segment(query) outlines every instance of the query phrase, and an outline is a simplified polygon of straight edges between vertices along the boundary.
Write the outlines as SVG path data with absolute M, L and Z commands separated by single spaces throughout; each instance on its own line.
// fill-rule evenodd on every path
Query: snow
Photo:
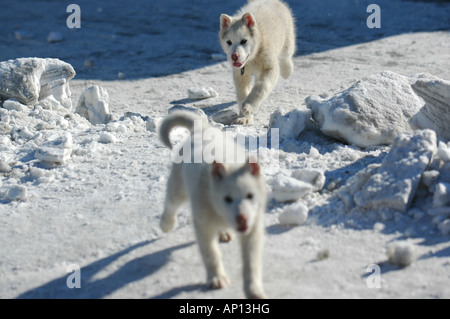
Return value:
M 71 65 L 77 74 L 73 79 L 42 77 L 43 60 L 34 60 L 39 70 L 19 75 L 34 79 L 33 90 L 22 100 L 18 94 L 3 97 L 0 114 L 0 298 L 243 298 L 241 256 L 236 241 L 221 245 L 226 270 L 233 283 L 228 289 L 213 291 L 205 290 L 205 273 L 196 245 L 189 208 L 182 207 L 175 229 L 164 235 L 159 228 L 171 153 L 160 141 L 156 133 L 159 121 L 172 109 L 182 108 L 198 111 L 234 136 L 265 137 L 276 114 L 280 131 L 279 149 L 262 146 L 258 149 L 258 158 L 270 189 L 282 197 L 292 191 L 291 185 L 305 185 L 305 192 L 295 194 L 289 202 L 270 200 L 265 218 L 264 285 L 270 298 L 450 298 L 449 256 L 450 210 L 448 199 L 450 181 L 449 142 L 445 134 L 447 84 L 450 79 L 449 22 L 450 7 L 447 3 L 395 1 L 379 1 L 382 17 L 382 29 L 368 29 L 365 24 L 368 1 L 289 1 L 297 20 L 298 47 L 293 78 L 281 80 L 255 116 L 255 125 L 242 127 L 229 125 L 237 114 L 233 82 L 229 65 L 224 59 L 217 38 L 219 14 L 235 12 L 243 2 L 235 0 L 212 4 L 207 0 L 182 1 L 149 1 L 136 5 L 119 1 L 78 1 L 82 11 L 81 29 L 69 30 L 65 24 L 66 7 L 63 3 L 7 0 L 0 14 L 0 60 L 6 68 L 15 64 L 7 60 L 27 57 L 58 58 L 58 65 Z M 389 142 L 362 147 L 327 136 L 310 119 L 306 99 L 314 96 L 326 100 L 363 80 L 382 74 L 391 74 L 393 87 L 404 88 L 422 108 L 417 120 L 437 132 L 435 137 L 414 128 L 402 140 L 408 146 L 401 152 Z M 367 202 L 375 198 L 369 195 L 377 175 L 393 177 L 396 182 L 408 180 L 417 187 L 400 211 L 389 205 L 374 209 L 373 204 L 361 206 L 355 204 L 356 192 Z M 415 252 L 409 267 L 403 268 L 387 264 L 386 246 L 404 240 L 409 243 L 406 253 Z M 85 105 L 106 117 L 95 124 L 72 109 L 88 88 L 98 86 L 99 94 Z M 210 87 L 219 94 L 209 99 L 189 100 L 188 89 Z M 380 266 L 381 289 L 368 286 L 368 265 Z M 77 264 L 81 272 L 81 288 L 68 289 L 66 282 Z M 415 177 L 394 177 L 399 163 L 405 163 Z M 281 224 L 283 214 L 290 211 L 300 224 L 296 226 Z M 64 42 L 47 43 L 49 32 L 61 32 Z M 95 109 L 108 93 L 108 108 Z M 185 132 L 176 130 L 174 142 L 181 140 Z M 376 101 L 387 91 L 380 85 Z M 423 133 L 423 144 L 412 138 Z M 7 79 L 7 87 L 17 88 Z M 392 142 L 399 134 L 391 134 Z

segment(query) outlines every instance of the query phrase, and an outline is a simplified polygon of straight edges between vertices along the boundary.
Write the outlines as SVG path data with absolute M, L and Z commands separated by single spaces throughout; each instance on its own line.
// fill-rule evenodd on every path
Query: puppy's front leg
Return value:
M 209 287 L 213 289 L 218 289 L 227 287 L 230 283 L 223 267 L 219 245 L 218 234 L 218 230 L 204 222 L 206 218 L 194 218 L 194 224 L 197 240 L 202 258 L 207 272 L 207 279 Z
M 279 65 L 277 61 L 269 68 L 263 69 L 260 75 L 257 79 L 255 84 L 253 88 L 245 100 L 242 102 L 240 110 L 241 116 L 234 122 L 237 124 L 251 124 L 253 121 L 253 114 L 257 111 L 264 100 L 266 99 L 273 89 L 277 82 L 279 77 Z
M 249 72 L 242 74 L 241 73 L 241 69 L 235 68 L 234 68 L 233 72 L 233 76 L 236 92 L 238 105 L 241 106 L 244 101 L 248 96 L 251 90 L 251 75 Z
M 244 280 L 244 288 L 247 298 L 254 299 L 262 299 L 266 298 L 263 288 L 262 281 L 262 265 L 263 237 L 264 233 L 262 217 L 255 225 L 253 231 L 247 235 L 241 236 L 242 251 L 244 266 L 243 274 Z

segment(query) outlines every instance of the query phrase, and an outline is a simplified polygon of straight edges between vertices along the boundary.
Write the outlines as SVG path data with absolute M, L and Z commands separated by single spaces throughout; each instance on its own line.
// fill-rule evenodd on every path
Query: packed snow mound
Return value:
M 72 79 L 76 73 L 71 65 L 60 60 L 48 58 L 44 59 L 40 58 L 19 58 L 19 59 L 0 62 L 0 100 L 14 99 L 25 105 L 33 105 L 51 95 L 61 102 L 62 105 L 70 110 L 72 107 L 72 103 L 70 99 L 71 93 L 69 87 L 68 81 Z
M 306 99 L 306 104 L 312 111 L 312 116 L 324 134 L 342 140 L 347 143 L 362 147 L 378 145 L 389 145 L 399 133 L 410 133 L 417 129 L 429 128 L 435 130 L 439 136 L 448 136 L 448 123 L 450 87 L 448 81 L 422 76 L 407 77 L 388 71 L 370 76 L 359 81 L 349 88 L 334 94 L 329 98 L 322 98 L 318 96 L 311 96 Z M 422 97 L 426 100 L 426 105 Z M 415 93 L 419 92 L 420 96 Z

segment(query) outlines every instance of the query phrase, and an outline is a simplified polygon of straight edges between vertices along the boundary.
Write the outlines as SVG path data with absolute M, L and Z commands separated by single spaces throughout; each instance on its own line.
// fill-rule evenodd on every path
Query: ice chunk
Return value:
M 417 81 L 411 86 L 417 94 L 425 100 L 425 105 L 415 117 L 417 124 L 422 128 L 429 128 L 434 130 L 439 138 L 445 139 L 446 141 L 450 141 L 450 81 L 443 80 L 428 74 L 421 74 L 417 76 Z
M 27 189 L 25 186 L 19 185 L 18 186 L 14 186 L 9 189 L 6 195 L 6 198 L 12 201 L 25 201 L 27 198 Z
M 433 197 L 433 207 L 435 207 L 450 206 L 450 184 L 444 183 L 437 183 L 435 191 Z
M 446 144 L 444 142 L 440 141 L 438 145 L 438 155 L 441 160 L 445 162 L 449 162 L 450 160 L 450 142 Z M 450 126 L 450 121 L 449 124 Z
M 115 143 L 117 140 L 117 138 L 111 133 L 107 132 L 103 132 L 100 134 L 99 141 L 101 143 L 107 144 L 111 143 Z
M 8 110 L 14 110 L 20 112 L 26 112 L 31 110 L 29 109 L 30 108 L 14 99 L 7 99 L 3 104 L 3 108 L 7 109 Z
M 306 104 L 313 112 L 312 116 L 324 133 L 330 136 L 360 147 L 365 147 L 375 145 L 389 145 L 395 136 L 403 132 L 412 132 L 416 127 L 410 126 L 410 120 L 420 109 L 423 105 L 422 101 L 414 92 L 409 83 L 409 78 L 392 72 L 383 72 L 358 81 L 349 88 L 335 94 L 330 99 L 323 99 L 317 96 L 311 96 L 306 99 Z
M 317 191 L 322 189 L 325 183 L 326 178 L 325 177 L 324 173 L 320 170 L 316 169 L 297 169 L 292 172 L 292 177 L 293 177 L 299 180 L 312 185 L 314 190 Z
M 276 201 L 280 202 L 284 202 L 295 201 L 302 197 L 308 193 L 312 192 L 313 188 L 312 185 L 288 176 L 284 175 L 280 173 L 273 178 L 269 183 L 271 188 L 271 195 Z
M 204 99 L 218 96 L 218 94 L 213 88 L 209 87 L 195 87 L 197 88 L 192 88 L 188 89 L 188 97 L 193 100 Z
M 63 164 L 70 158 L 72 151 L 73 144 L 72 137 L 71 133 L 67 133 L 62 136 L 56 138 L 56 139 L 46 142 L 36 150 L 35 155 L 36 158 L 44 162 L 51 164 Z
M 75 76 L 75 71 L 71 65 L 58 59 L 24 58 L 0 62 L 0 100 L 5 100 L 11 98 L 15 99 L 21 103 L 27 105 L 33 105 L 38 101 L 52 95 L 67 108 L 71 109 L 70 91 L 68 81 Z
M 434 131 L 430 130 L 423 130 L 410 134 L 404 133 L 400 134 L 395 138 L 390 151 L 383 160 L 381 165 L 368 179 L 361 188 L 354 196 L 354 201 L 359 206 L 367 208 L 377 208 L 384 207 L 403 212 L 408 208 L 420 182 L 422 175 L 427 168 L 436 152 L 436 135 Z
M 89 120 L 93 125 L 101 124 L 105 124 L 109 122 L 110 117 L 109 104 L 109 96 L 107 91 L 101 87 L 96 85 L 86 89 L 80 97 L 77 105 L 75 111 L 77 113 Z
M 278 218 L 280 224 L 285 225 L 300 225 L 304 224 L 307 219 L 308 215 L 308 209 L 304 204 L 300 202 L 298 202 L 285 206 L 282 211 Z
M 283 141 L 287 139 L 296 139 L 301 132 L 305 129 L 306 123 L 311 117 L 311 110 L 306 110 L 296 109 L 286 113 L 287 114 L 282 114 L 281 110 L 277 109 L 274 113 L 271 114 L 269 125 L 269 129 L 278 128 L 279 132 L 280 141 Z

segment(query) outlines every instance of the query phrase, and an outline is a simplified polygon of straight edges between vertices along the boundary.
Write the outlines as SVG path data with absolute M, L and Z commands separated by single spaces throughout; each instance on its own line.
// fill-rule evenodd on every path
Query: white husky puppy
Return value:
M 288 6 L 279 0 L 249 0 L 247 5 L 240 9 L 237 14 L 231 17 L 225 14 L 220 15 L 220 28 L 219 37 L 222 47 L 233 67 L 233 74 L 237 95 L 237 99 L 240 109 L 240 115 L 235 124 L 248 124 L 253 122 L 253 115 L 272 90 L 278 80 L 280 72 L 283 78 L 287 78 L 293 73 L 293 65 L 292 58 L 295 52 L 295 34 L 294 19 Z M 252 76 L 257 77 L 252 89 Z
M 171 231 L 176 222 L 177 210 L 185 201 L 189 200 L 191 205 L 195 231 L 202 258 L 206 268 L 208 282 L 210 287 L 216 289 L 225 287 L 229 285 L 229 280 L 223 268 L 219 246 L 219 241 L 226 242 L 232 239 L 230 231 L 236 231 L 240 238 L 242 249 L 243 262 L 244 290 L 248 298 L 264 298 L 265 294 L 262 285 L 262 256 L 264 225 L 263 219 L 266 207 L 266 192 L 265 183 L 258 163 L 252 163 L 246 156 L 241 163 L 221 163 L 213 160 L 209 164 L 205 160 L 195 163 L 194 158 L 200 150 L 193 150 L 191 158 L 178 164 L 174 162 L 168 181 L 164 211 L 160 223 L 161 229 L 165 232 Z M 164 119 L 160 127 L 160 138 L 168 147 L 172 148 L 169 137 L 170 130 L 177 126 L 185 127 L 192 133 L 183 146 L 183 150 L 196 145 L 206 132 L 205 129 L 215 130 L 213 144 L 217 153 L 222 153 L 219 149 L 235 151 L 237 146 L 235 142 L 220 130 L 210 127 L 192 112 L 179 111 L 173 113 Z M 193 129 L 198 124 L 203 126 L 202 130 Z M 211 144 L 206 144 L 205 148 L 211 148 Z

